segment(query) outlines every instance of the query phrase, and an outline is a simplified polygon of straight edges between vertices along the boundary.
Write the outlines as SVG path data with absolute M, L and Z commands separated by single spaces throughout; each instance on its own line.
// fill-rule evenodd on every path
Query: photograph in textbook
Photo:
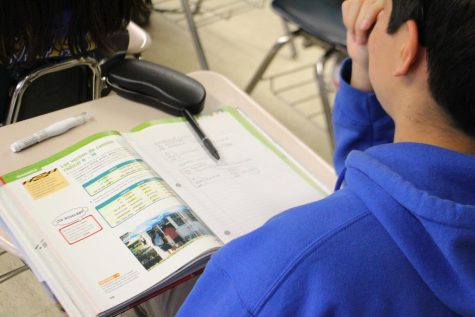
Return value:
M 210 230 L 200 223 L 188 208 L 181 206 L 173 210 L 168 210 L 138 226 L 133 232 L 128 232 L 120 237 L 123 242 L 145 269 L 150 270 L 171 256 L 179 250 L 200 238 L 204 236 L 212 236 Z

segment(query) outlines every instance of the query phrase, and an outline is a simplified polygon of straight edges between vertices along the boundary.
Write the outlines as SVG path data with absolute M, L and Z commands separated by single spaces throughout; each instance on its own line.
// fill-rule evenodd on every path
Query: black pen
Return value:
M 183 110 L 183 114 L 186 119 L 190 124 L 198 136 L 200 140 L 206 148 L 211 155 L 217 160 L 221 159 L 218 152 L 209 139 L 204 133 L 201 129 L 198 123 L 194 118 L 189 112 L 187 109 Z

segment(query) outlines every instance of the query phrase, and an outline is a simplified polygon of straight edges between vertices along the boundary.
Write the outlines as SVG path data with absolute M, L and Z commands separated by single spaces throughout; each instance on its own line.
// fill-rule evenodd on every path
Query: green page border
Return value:
M 280 158 L 293 170 L 313 187 L 325 194 L 315 181 L 297 165 L 293 161 L 289 159 L 287 155 L 279 149 L 266 137 L 245 117 L 235 108 L 231 106 L 225 106 L 215 112 L 223 111 L 228 113 L 231 115 L 247 130 L 258 140 Z M 39 171 L 42 167 L 62 158 L 89 143 L 101 138 L 113 135 L 121 135 L 121 133 L 117 131 L 103 131 L 88 137 L 69 147 L 64 150 L 31 165 L 9 173 L 4 175 L 1 177 L 6 184 Z M 174 117 L 171 118 L 147 121 L 139 124 L 130 130 L 132 132 L 137 132 L 156 125 L 174 123 L 185 122 L 186 120 L 182 117 Z M 207 114 L 202 115 L 206 116 Z
M 103 131 L 90 136 L 55 154 L 47 158 L 28 166 L 4 175 L 1 177 L 5 183 L 8 183 L 24 177 L 39 171 L 43 167 L 70 154 L 75 151 L 84 146 L 94 141 L 104 137 L 115 135 L 122 135 L 117 131 Z
M 291 160 L 289 158 L 284 152 L 279 149 L 261 132 L 245 117 L 234 107 L 230 106 L 225 106 L 214 112 L 226 112 L 233 116 L 241 125 L 266 147 L 268 148 L 281 159 L 295 172 L 314 188 L 315 188 L 325 195 L 327 195 L 316 182 L 301 168 Z M 131 132 L 138 132 L 147 128 L 157 125 L 187 121 L 183 118 L 179 117 L 177 118 L 172 118 L 148 121 L 140 124 L 131 129 Z M 212 115 L 212 113 L 208 114 L 203 114 L 202 116 Z
M 261 132 L 245 117 L 236 109 L 232 107 L 226 107 L 222 110 L 229 113 L 246 129 L 257 139 L 264 145 L 268 148 L 281 159 L 293 170 L 308 183 L 317 190 L 325 195 L 326 194 L 316 182 L 301 168 L 296 164 L 282 151 L 275 146 L 269 139 L 271 137 L 267 137 Z
M 144 122 L 134 127 L 129 131 L 131 132 L 138 132 L 152 126 L 163 124 L 173 123 L 184 122 L 186 118 L 180 117 L 175 117 L 177 118 L 172 118 L 153 120 Z

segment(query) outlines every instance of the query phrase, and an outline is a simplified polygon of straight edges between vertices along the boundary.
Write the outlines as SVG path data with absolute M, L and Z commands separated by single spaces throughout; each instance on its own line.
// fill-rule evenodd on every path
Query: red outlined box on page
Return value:
M 59 230 L 61 234 L 66 241 L 70 245 L 74 244 L 91 236 L 102 230 L 103 228 L 95 218 L 94 216 L 88 215 L 80 220 L 70 224 L 60 229 Z

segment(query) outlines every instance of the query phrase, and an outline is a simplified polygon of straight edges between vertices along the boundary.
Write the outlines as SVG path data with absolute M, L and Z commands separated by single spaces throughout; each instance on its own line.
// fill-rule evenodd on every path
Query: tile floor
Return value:
M 210 69 L 228 77 L 240 87 L 244 87 L 275 40 L 284 33 L 282 22 L 271 10 L 267 0 L 203 0 L 200 14 L 195 16 L 198 25 L 202 43 L 206 53 Z M 312 65 L 322 52 L 322 48 L 314 47 L 303 49 L 301 43 L 297 41 L 298 57 L 292 60 L 290 50 L 285 48 L 281 51 L 269 69 L 268 74 L 287 74 L 274 79 L 273 89 L 278 91 L 277 95 L 271 91 L 269 81 L 259 83 L 252 95 L 258 102 L 325 159 L 330 160 L 330 150 L 313 74 Z M 180 12 L 172 12 L 180 8 L 180 2 L 176 0 L 157 0 L 155 4 L 158 8 L 173 11 L 166 13 L 152 13 L 149 27 L 145 28 L 151 35 L 153 46 L 142 55 L 144 59 L 159 63 L 184 72 L 199 70 L 199 65 L 186 24 Z M 64 316 L 48 297 L 34 277 L 31 271 L 28 270 L 0 284 L 0 317 L 23 317 Z M 0 251 L 0 275 L 24 265 L 17 257 Z M 296 84 L 296 89 L 284 88 Z

